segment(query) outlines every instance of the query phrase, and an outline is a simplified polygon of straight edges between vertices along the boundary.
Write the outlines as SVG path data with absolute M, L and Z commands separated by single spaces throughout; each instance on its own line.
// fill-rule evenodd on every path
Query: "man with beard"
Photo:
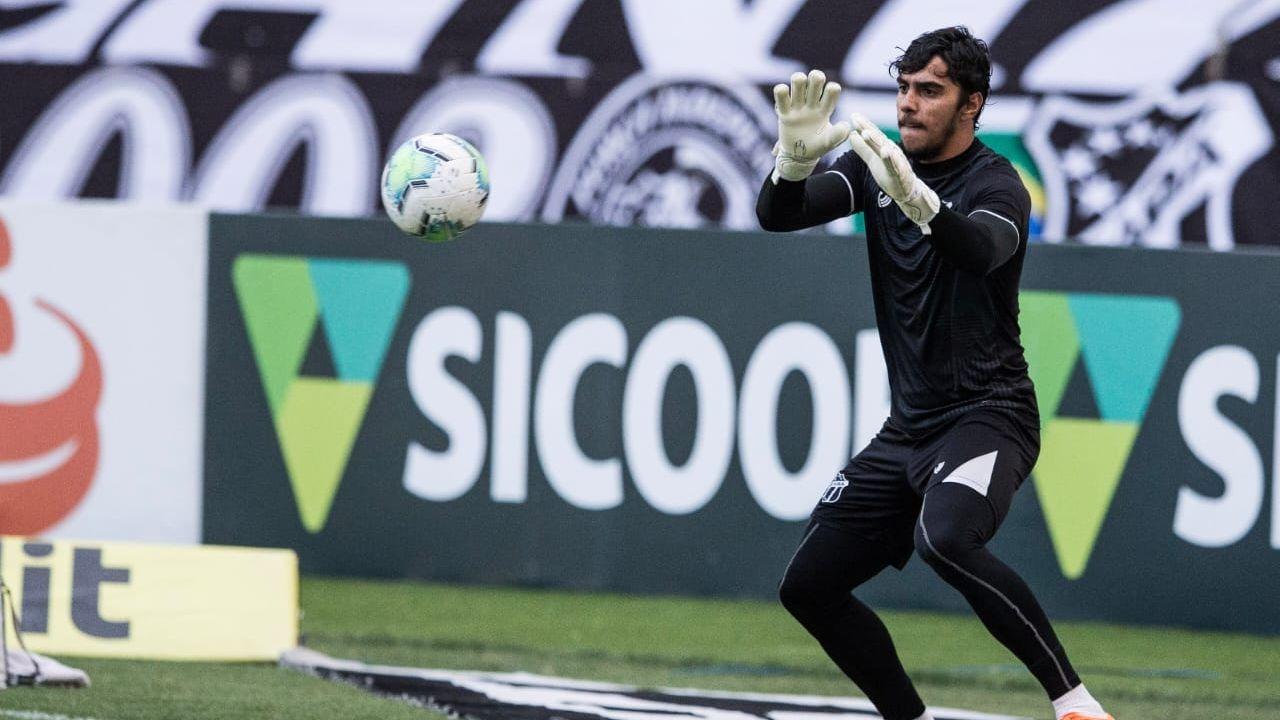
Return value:
M 1045 689 L 1060 720 L 1112 720 L 1081 682 L 1038 602 L 1022 579 L 986 549 L 1039 453 L 1039 415 L 1017 325 L 1019 279 L 1027 246 L 1030 198 L 1013 166 L 974 137 L 989 90 L 991 66 L 987 45 L 960 26 L 922 34 L 890 67 L 898 81 L 897 111 L 901 148 L 861 115 L 834 125 L 829 122 L 840 88 L 816 70 L 774 88 L 780 135 L 775 169 L 761 190 L 756 211 L 764 230 L 788 231 L 822 224 L 857 212 L 864 213 L 876 317 L 891 387 L 891 414 L 876 437 L 841 470 L 817 504 L 803 538 L 780 580 L 780 600 L 888 720 L 932 720 L 903 667 L 884 624 L 850 591 L 890 565 L 902 568 L 914 550 L 948 583 L 961 592 L 989 631 L 1022 661 Z M 847 138 L 853 146 L 827 172 L 811 176 L 819 159 Z

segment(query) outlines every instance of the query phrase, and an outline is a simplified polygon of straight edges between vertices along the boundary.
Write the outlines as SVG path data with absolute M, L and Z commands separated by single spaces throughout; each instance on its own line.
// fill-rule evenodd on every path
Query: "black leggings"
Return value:
M 926 708 L 903 668 L 887 630 L 874 612 L 850 592 L 892 563 L 881 544 L 816 521 L 810 524 L 780 583 L 780 598 L 785 607 L 817 640 L 840 669 L 865 693 L 886 720 L 915 720 Z M 958 483 L 940 483 L 927 492 L 915 531 L 915 551 L 949 584 L 961 592 L 990 633 L 1026 665 L 1052 700 L 1080 683 L 1044 613 L 1028 587 L 1015 572 L 984 548 L 997 526 L 996 517 L 985 497 Z

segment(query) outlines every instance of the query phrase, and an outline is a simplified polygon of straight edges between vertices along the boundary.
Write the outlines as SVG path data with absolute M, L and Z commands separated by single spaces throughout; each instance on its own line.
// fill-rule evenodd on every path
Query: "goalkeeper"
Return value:
M 904 567 L 913 550 L 966 599 L 989 631 L 1023 662 L 1048 693 L 1059 720 L 1111 720 L 1081 682 L 1038 602 L 1022 579 L 986 549 L 1039 453 L 1039 416 L 1017 324 L 1019 279 L 1027 246 L 1030 198 L 1013 167 L 974 136 L 989 91 L 990 61 L 987 45 L 959 26 L 919 36 L 890 67 L 898 82 L 897 115 L 901 148 L 861 115 L 830 125 L 840 88 L 815 70 L 774 88 L 779 130 L 775 169 L 760 191 L 756 213 L 764 230 L 787 232 L 863 212 L 876 317 L 891 387 L 891 414 L 875 438 L 842 469 L 817 504 L 802 539 L 780 582 L 780 600 L 887 720 L 932 720 L 903 668 L 884 624 L 851 591 L 890 565 Z M 811 176 L 819 159 L 848 138 L 852 146 L 827 172 Z

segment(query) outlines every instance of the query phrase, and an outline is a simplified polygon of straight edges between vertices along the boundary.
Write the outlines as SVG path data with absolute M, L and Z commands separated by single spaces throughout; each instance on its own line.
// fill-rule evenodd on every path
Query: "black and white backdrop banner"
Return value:
M 940 26 L 963 23 L 990 42 L 996 62 L 992 102 L 983 116 L 982 137 L 1019 167 L 1035 201 L 1034 231 L 1044 240 L 1158 246 L 1280 244 L 1268 218 L 1280 201 L 1280 1 L 1086 0 L 1070 4 L 1045 0 L 807 0 L 432 0 L 0 0 L 0 194 L 26 198 L 110 197 L 144 201 L 194 202 L 230 212 L 286 207 L 323 215 L 366 215 L 377 210 L 376 178 L 388 150 L 419 131 L 450 131 L 471 139 L 486 154 L 493 175 L 489 219 L 588 222 L 667 227 L 754 228 L 753 196 L 772 163 L 769 152 L 775 132 L 768 87 L 797 70 L 820 67 L 848 87 L 839 112 L 860 111 L 892 130 L 895 86 L 886 66 L 915 35 Z M 857 225 L 841 221 L 831 231 L 851 232 Z

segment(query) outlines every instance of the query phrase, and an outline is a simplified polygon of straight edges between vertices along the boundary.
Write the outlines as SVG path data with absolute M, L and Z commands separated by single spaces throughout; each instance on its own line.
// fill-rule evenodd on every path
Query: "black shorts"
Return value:
M 838 473 L 820 499 L 812 513 L 813 521 L 849 532 L 881 545 L 891 563 L 902 569 L 913 552 L 913 532 L 924 494 L 938 483 L 957 482 L 983 495 L 992 508 L 997 528 L 1007 514 L 1014 494 L 1031 472 L 1039 453 L 1039 429 L 1034 422 L 1004 409 L 979 409 L 961 415 L 955 422 L 924 437 L 913 438 L 888 421 L 875 438 Z

